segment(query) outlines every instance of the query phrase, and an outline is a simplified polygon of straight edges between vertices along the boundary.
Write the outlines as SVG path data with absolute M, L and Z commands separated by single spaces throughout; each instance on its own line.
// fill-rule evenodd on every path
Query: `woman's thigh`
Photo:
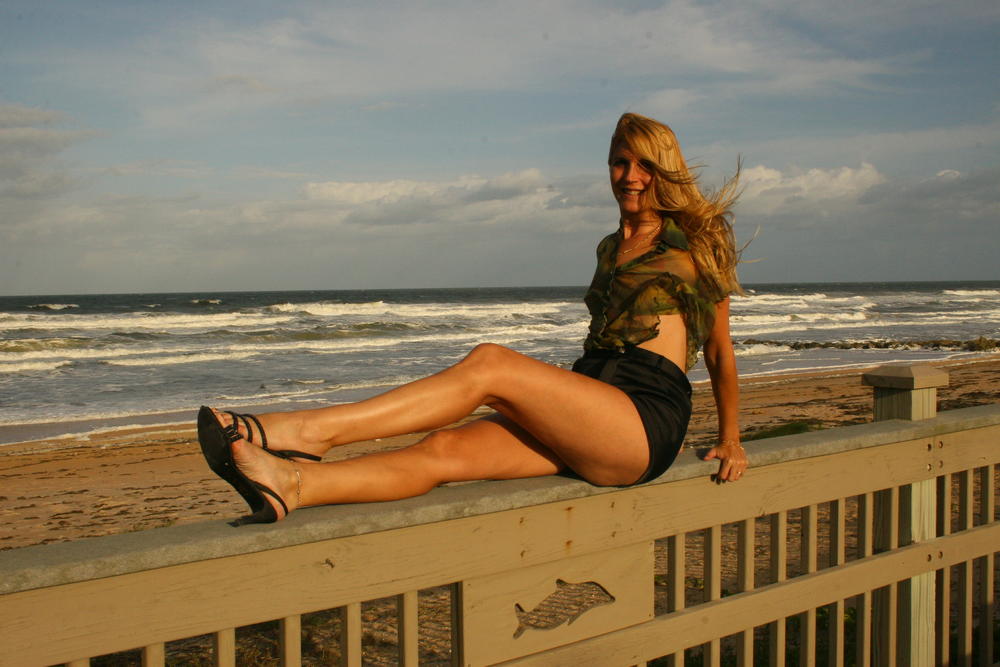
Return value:
M 434 483 L 490 479 L 515 479 L 551 475 L 567 468 L 559 457 L 520 426 L 501 414 L 495 414 L 466 423 L 461 426 L 432 433 L 414 447 L 423 456 L 432 459 L 423 463 L 439 477 Z
M 629 484 L 641 476 L 649 463 L 649 447 L 642 421 L 631 399 L 622 391 L 604 382 L 545 363 L 499 346 L 484 346 L 480 352 L 484 378 L 489 384 L 487 403 L 521 427 L 577 473 L 595 484 Z

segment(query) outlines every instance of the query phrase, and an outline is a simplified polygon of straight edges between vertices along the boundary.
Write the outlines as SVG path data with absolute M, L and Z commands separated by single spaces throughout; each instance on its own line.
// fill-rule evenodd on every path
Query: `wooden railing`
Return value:
M 277 525 L 233 528 L 221 521 L 0 552 L 0 665 L 113 664 L 106 654 L 132 650 L 124 659 L 147 665 L 214 660 L 216 664 L 493 664 L 544 665 L 723 664 L 887 665 L 992 664 L 996 655 L 995 572 L 1000 533 L 995 501 L 1000 450 L 1000 404 L 935 414 L 935 388 L 948 379 L 937 370 L 902 367 L 864 376 L 875 388 L 876 422 L 754 442 L 748 448 L 754 468 L 743 482 L 719 486 L 709 480 L 714 467 L 687 451 L 663 478 L 631 489 L 598 488 L 564 477 L 451 486 L 405 502 L 304 509 Z

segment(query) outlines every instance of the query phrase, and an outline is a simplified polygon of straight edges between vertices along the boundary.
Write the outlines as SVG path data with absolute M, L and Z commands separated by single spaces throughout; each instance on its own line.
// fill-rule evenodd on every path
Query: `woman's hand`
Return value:
M 739 481 L 748 467 L 748 462 L 743 446 L 736 440 L 725 440 L 709 450 L 704 459 L 705 460 L 719 459 L 720 463 L 719 471 L 714 477 L 717 484 L 729 481 Z

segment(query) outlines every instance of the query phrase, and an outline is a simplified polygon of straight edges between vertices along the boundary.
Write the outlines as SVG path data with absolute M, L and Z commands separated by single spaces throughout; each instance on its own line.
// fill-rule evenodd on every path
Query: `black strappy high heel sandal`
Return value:
M 250 507 L 251 514 L 235 521 L 232 525 L 240 525 L 250 523 L 272 523 L 280 518 L 265 494 L 278 501 L 286 517 L 289 512 L 287 505 L 280 495 L 268 487 L 247 477 L 237 467 L 233 458 L 231 444 L 243 437 L 238 431 L 235 420 L 230 426 L 223 426 L 210 408 L 203 406 L 198 414 L 198 436 L 203 454 L 211 470 L 228 483 L 240 494 Z M 271 455 L 278 456 L 275 451 L 264 449 Z

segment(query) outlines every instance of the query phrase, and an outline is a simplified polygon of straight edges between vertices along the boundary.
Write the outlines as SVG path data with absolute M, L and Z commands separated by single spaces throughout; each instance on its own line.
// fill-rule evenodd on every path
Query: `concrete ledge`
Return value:
M 0 552 L 0 595 L 223 557 L 484 514 L 619 491 L 618 487 L 597 487 L 570 477 L 554 476 L 534 479 L 469 483 L 439 488 L 424 496 L 393 502 L 308 508 L 294 512 L 288 519 L 276 524 L 233 527 L 223 520 L 16 549 Z M 751 465 L 759 467 L 790 461 L 1000 424 L 1000 404 L 944 412 L 932 419 L 914 422 L 894 420 L 856 425 L 764 440 L 747 445 Z M 718 463 L 701 461 L 695 451 L 687 450 L 663 477 L 648 484 L 656 485 L 713 474 Z

